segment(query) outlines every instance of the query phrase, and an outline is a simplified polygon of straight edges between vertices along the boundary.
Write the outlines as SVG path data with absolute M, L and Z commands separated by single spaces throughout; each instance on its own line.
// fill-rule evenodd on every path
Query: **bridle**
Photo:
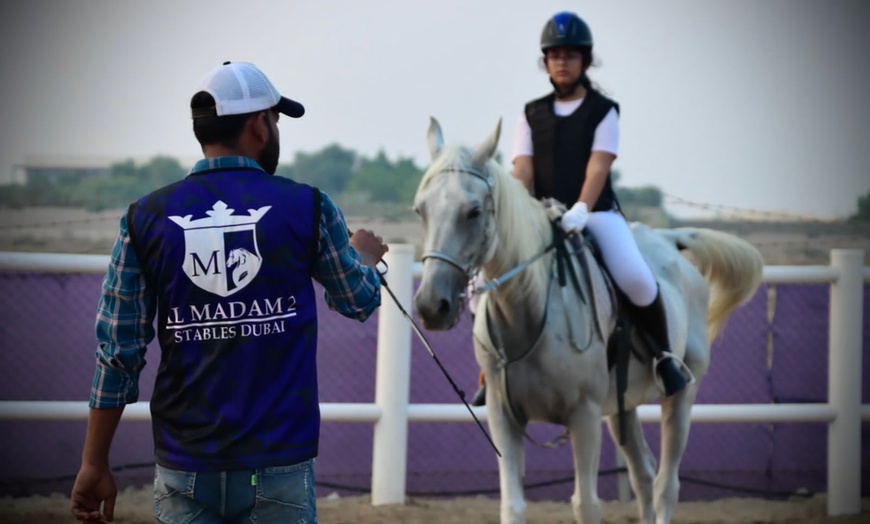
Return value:
M 491 241 L 490 222 L 493 218 L 495 211 L 493 192 L 494 192 L 494 184 L 492 176 L 488 170 L 482 170 L 472 167 L 445 167 L 435 174 L 452 172 L 469 174 L 485 182 L 487 186 L 486 202 L 488 207 L 486 219 L 487 221 L 484 225 L 484 249 L 478 252 L 478 256 L 469 261 L 464 261 L 454 255 L 438 250 L 429 250 L 424 252 L 420 258 L 423 263 L 428 259 L 435 259 L 440 260 L 452 266 L 462 272 L 469 279 L 473 277 L 486 260 L 483 260 L 488 253 Z

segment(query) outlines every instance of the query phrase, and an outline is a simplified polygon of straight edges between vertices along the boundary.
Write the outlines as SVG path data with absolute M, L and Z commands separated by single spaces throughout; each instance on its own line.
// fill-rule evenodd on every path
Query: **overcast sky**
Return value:
M 550 15 L 561 10 L 574 10 L 591 25 L 599 64 L 589 74 L 621 107 L 622 149 L 615 165 L 625 186 L 657 185 L 669 194 L 697 204 L 821 217 L 843 216 L 855 213 L 857 197 L 870 191 L 870 106 L 868 102 L 870 5 L 864 1 L 756 0 L 700 1 L 691 0 L 570 2 L 505 0 L 473 0 L 153 1 L 46 0 L 3 4 L 0 20 L 0 68 L 3 72 L 0 118 L 5 126 L 0 145 L 0 182 L 9 181 L 13 167 L 31 156 L 72 156 L 146 159 L 164 153 L 187 162 L 201 153 L 190 129 L 188 102 L 203 75 L 224 60 L 255 62 L 284 94 L 305 104 L 308 113 L 300 120 L 281 119 L 282 162 L 291 162 L 298 151 L 313 152 L 334 142 L 370 157 L 382 148 L 390 158 L 412 157 L 421 168 L 429 162 L 424 138 L 430 114 L 441 120 L 447 142 L 477 143 L 504 119 L 499 151 L 510 159 L 515 122 L 526 102 L 549 92 L 547 77 L 538 67 L 540 31 Z M 668 201 L 672 213 L 688 214 L 698 210 Z

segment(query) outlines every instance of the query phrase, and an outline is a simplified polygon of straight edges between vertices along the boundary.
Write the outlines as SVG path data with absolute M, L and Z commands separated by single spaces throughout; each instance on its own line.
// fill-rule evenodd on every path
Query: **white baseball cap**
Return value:
M 198 88 L 197 92 L 203 91 L 209 93 L 215 100 L 215 106 L 192 108 L 192 118 L 199 118 L 252 113 L 274 108 L 281 113 L 294 118 L 301 117 L 306 111 L 301 104 L 288 98 L 281 96 L 266 76 L 254 64 L 243 62 L 231 62 L 227 61 L 207 75 Z

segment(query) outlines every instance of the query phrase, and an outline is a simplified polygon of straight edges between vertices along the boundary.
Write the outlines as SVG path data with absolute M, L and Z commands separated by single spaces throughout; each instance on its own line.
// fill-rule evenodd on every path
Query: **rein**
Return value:
M 499 450 L 466 400 L 464 391 L 459 388 L 439 359 L 419 327 L 401 304 L 387 283 L 385 276 L 388 268 L 385 262 L 382 261 L 385 267 L 385 271 L 379 273 L 381 283 L 405 318 L 409 321 L 414 331 L 425 347 L 464 405 L 495 452 L 498 457 L 502 456 Z
M 477 288 L 472 291 L 473 294 L 482 294 L 495 288 L 501 285 L 524 270 L 532 264 L 549 253 L 551 251 L 557 248 L 560 241 L 555 239 L 552 243 L 541 252 L 522 263 L 512 269 L 507 271 L 498 277 L 491 280 L 483 286 Z
M 565 286 L 564 275 L 565 267 L 564 262 L 568 256 L 563 244 L 566 241 L 579 233 L 574 232 L 559 234 L 557 231 L 558 227 L 553 223 L 554 234 L 554 238 L 553 242 L 540 252 L 529 259 L 488 282 L 484 285 L 474 289 L 472 293 L 476 295 L 485 293 L 503 284 L 555 249 L 560 253 L 559 262 L 560 285 Z M 570 267 L 568 271 L 576 287 L 581 293 L 581 298 L 585 304 L 586 299 L 582 294 L 578 284 L 576 275 Z M 584 237 L 581 241 L 585 246 L 587 241 Z

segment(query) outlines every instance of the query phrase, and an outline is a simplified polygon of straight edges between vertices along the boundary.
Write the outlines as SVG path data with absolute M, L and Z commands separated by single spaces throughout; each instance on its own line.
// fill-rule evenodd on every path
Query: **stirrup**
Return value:
M 671 352 L 666 351 L 659 357 L 653 357 L 653 376 L 657 387 L 663 396 L 668 395 L 664 382 L 658 372 L 658 368 L 659 364 L 668 360 L 673 361 L 676 366 L 677 370 L 682 376 L 685 381 L 685 385 L 689 385 L 697 382 L 693 374 L 686 364 L 681 359 Z M 670 394 L 674 394 L 683 388 L 678 389 Z

